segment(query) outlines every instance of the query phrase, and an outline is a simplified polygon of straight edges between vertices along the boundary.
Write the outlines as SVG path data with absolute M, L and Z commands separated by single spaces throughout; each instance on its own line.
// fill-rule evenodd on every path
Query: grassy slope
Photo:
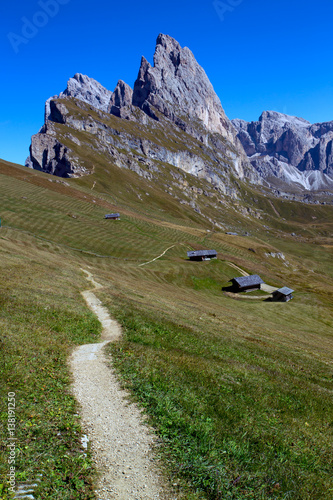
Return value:
M 0 292 L 1 384 L 1 418 L 4 433 L 3 438 L 7 437 L 7 393 L 15 391 L 16 397 L 16 478 L 18 483 L 29 481 L 35 482 L 39 474 L 43 474 L 40 498 L 66 499 L 73 498 L 92 499 L 92 469 L 89 457 L 85 457 L 79 441 L 81 433 L 76 404 L 69 390 L 70 379 L 66 361 L 73 345 L 94 341 L 100 335 L 100 325 L 94 316 L 87 310 L 79 292 L 85 285 L 84 280 L 78 276 L 76 266 L 71 265 L 55 250 L 50 252 L 50 247 L 45 249 L 30 237 L 7 230 L 1 230 L 0 251 L 1 258 L 0 273 L 2 286 Z M 8 471 L 8 452 L 2 439 L 0 454 L 1 485 Z M 1 498 L 6 498 L 5 492 Z
M 7 390 L 16 391 L 18 401 L 19 479 L 31 478 L 43 471 L 39 498 L 85 498 L 92 498 L 90 463 L 79 448 L 79 429 L 74 402 L 69 393 L 69 375 L 65 360 L 72 344 L 95 340 L 100 328 L 86 308 L 78 292 L 88 286 L 79 268 L 87 266 L 105 286 L 99 296 L 124 325 L 124 339 L 112 348 L 120 375 L 146 408 L 166 445 L 165 452 L 170 472 L 179 479 L 185 498 L 255 498 L 332 499 L 331 459 L 333 408 L 331 399 L 332 383 L 332 211 L 331 207 L 302 205 L 267 198 L 244 187 L 244 199 L 255 200 L 256 208 L 262 210 L 263 220 L 253 219 L 227 207 L 222 215 L 225 227 L 252 233 L 250 237 L 233 237 L 215 231 L 187 206 L 180 206 L 156 185 L 147 182 L 130 172 L 108 166 L 108 173 L 97 164 L 94 175 L 65 182 L 0 161 L 1 217 L 0 242 L 2 283 L 1 294 L 1 335 L 5 364 L 2 369 L 2 401 L 6 401 Z M 220 289 L 238 272 L 227 263 L 233 263 L 250 272 L 259 273 L 269 284 L 280 286 L 287 284 L 296 290 L 295 300 L 286 305 L 246 300 L 238 301 L 224 295 Z M 184 258 L 188 249 L 209 247 L 218 250 L 219 260 L 205 263 L 189 263 Z M 104 213 L 121 210 L 122 221 L 112 222 L 103 220 Z M 287 263 L 268 255 L 283 251 Z M 173 246 L 161 259 L 139 267 Z M 151 203 L 143 202 L 137 197 L 148 192 Z M 3 406 L 0 416 L 5 423 L 7 408 Z M 6 459 L 6 450 L 2 448 L 2 459 Z

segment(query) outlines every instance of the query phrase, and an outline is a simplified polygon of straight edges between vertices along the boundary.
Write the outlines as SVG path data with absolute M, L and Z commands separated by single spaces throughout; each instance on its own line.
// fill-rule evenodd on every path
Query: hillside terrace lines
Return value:
M 95 205 L 110 209 L 112 209 L 116 206 L 106 200 L 100 198 L 96 195 L 95 197 L 90 194 L 89 191 L 85 192 L 73 187 L 73 183 L 71 179 L 62 180 L 45 173 L 33 171 L 25 167 L 16 165 L 4 165 L 0 159 L 0 175 L 10 178 L 16 178 L 18 182 L 16 184 L 18 187 L 20 182 L 39 188 L 45 189 L 48 193 L 52 192 L 84 202 L 92 203 L 94 199 Z
M 5 184 L 4 197 L 8 193 L 9 197 L 6 203 L 14 212 L 4 214 L 10 223 L 6 225 L 27 231 L 57 245 L 63 244 L 74 249 L 97 255 L 135 260 L 154 258 L 164 251 L 167 243 L 185 242 L 190 239 L 201 248 L 204 236 L 208 237 L 206 244 L 214 244 L 219 252 L 228 254 L 222 257 L 228 259 L 232 256 L 242 260 L 251 261 L 256 267 L 261 257 L 249 254 L 247 246 L 251 245 L 251 238 L 246 239 L 239 237 L 233 242 L 226 236 L 221 233 L 209 233 L 199 228 L 178 224 L 169 220 L 159 219 L 155 216 L 150 217 L 127 210 L 128 214 L 121 222 L 121 226 L 111 225 L 106 221 L 102 220 L 104 216 L 104 210 L 87 200 L 80 200 L 38 187 L 22 181 L 15 183 L 15 190 L 8 176 Z M 76 243 L 80 240 L 85 242 L 85 246 L 80 248 Z M 140 255 L 141 242 L 145 247 L 145 252 Z M 47 188 L 54 185 L 46 181 Z M 72 214 L 78 219 L 72 219 Z M 166 217 L 167 213 L 159 216 Z M 29 170 L 27 176 L 31 175 Z
M 135 261 L 143 259 L 148 255 L 154 257 L 164 251 L 166 242 L 172 240 L 179 243 L 180 235 L 185 243 L 188 237 L 183 231 L 168 230 L 165 226 L 162 230 L 150 222 L 149 229 L 142 223 L 143 235 L 137 234 L 137 224 L 126 225 L 126 221 L 120 226 L 108 226 L 106 221 L 87 221 L 73 220 L 69 217 L 63 217 L 55 221 L 42 211 L 38 217 L 31 216 L 22 221 L 20 213 L 10 215 L 18 227 L 10 227 L 14 230 L 28 231 L 27 233 L 42 240 L 71 249 L 100 257 L 107 257 Z M 243 258 L 247 255 L 244 250 L 233 246 L 222 244 L 219 237 L 218 250 L 222 248 L 227 251 L 229 260 L 231 255 Z M 150 239 L 145 236 L 155 228 L 155 238 Z M 79 241 L 84 241 L 84 246 L 78 246 Z M 143 243 L 145 247 L 144 253 L 140 249 Z M 126 227 L 127 231 L 123 232 Z
M 77 252 L 78 252 L 96 257 L 105 259 L 106 258 L 112 258 L 116 259 L 117 257 L 105 255 L 102 255 L 82 249 L 72 247 L 63 243 L 61 243 L 44 238 L 42 236 L 36 235 L 28 231 L 8 226 L 3 226 L 2 225 L 3 229 L 11 231 L 18 232 L 22 234 L 27 235 L 42 241 L 50 244 L 56 248 L 63 248 Z M 21 240 L 23 244 L 25 243 L 23 237 L 22 240 Z
M 58 224 L 48 224 L 46 220 L 41 224 L 41 220 L 35 228 L 40 234 L 33 233 L 34 227 L 31 227 L 31 231 L 17 227 L 13 227 L 5 225 L 2 225 L 2 229 L 16 232 L 28 235 L 39 240 L 47 242 L 58 247 L 63 247 L 68 249 L 97 257 L 103 258 L 120 259 L 120 260 L 137 262 L 138 258 L 138 253 L 134 250 L 137 243 L 137 235 L 131 237 L 116 240 L 122 243 L 118 245 L 114 242 L 115 235 L 110 235 L 106 238 L 101 236 L 102 240 L 102 246 L 101 250 L 105 251 L 108 247 L 107 244 L 109 241 L 109 246 L 110 254 L 101 254 L 88 250 L 87 247 L 96 248 L 96 233 L 92 234 L 90 231 L 85 234 L 82 230 L 78 233 L 76 241 L 83 240 L 86 248 L 78 248 L 64 242 L 65 238 L 61 241 L 57 241 L 56 236 L 61 236 L 62 232 L 66 236 L 63 226 Z M 155 248 L 151 248 L 151 253 L 155 252 L 164 243 L 159 241 Z M 45 227 L 45 234 L 47 229 L 47 237 L 42 236 L 41 233 Z M 134 254 L 128 251 L 129 246 L 134 248 L 133 249 Z M 71 230 L 72 236 L 75 236 L 75 232 Z M 49 239 L 53 236 L 55 239 Z
M 57 208 L 60 212 L 70 211 L 75 209 L 88 214 L 92 211 L 98 209 L 94 203 L 90 200 L 84 198 L 80 199 L 73 196 L 71 190 L 69 190 L 65 193 L 54 192 L 54 191 L 47 189 L 48 186 L 42 188 L 24 181 L 16 181 L 15 186 L 10 177 L 1 177 L 2 192 L 2 196 L 10 199 L 8 201 L 14 205 L 16 204 L 20 209 L 30 210 L 39 208 L 41 211 L 42 207 L 46 212 L 53 211 Z
M 1 182 L 5 188 L 4 193 L 13 194 L 14 198 L 19 197 L 20 193 L 26 197 L 26 209 L 29 210 L 29 204 L 35 201 L 39 205 L 43 199 L 47 200 L 46 211 L 50 205 L 50 195 L 53 200 L 54 206 L 59 205 L 59 208 L 70 212 L 78 209 L 75 204 L 75 201 L 84 202 L 80 207 L 80 211 L 87 213 L 94 211 L 99 207 L 115 210 L 119 210 L 119 206 L 109 202 L 106 198 L 107 195 L 101 198 L 97 191 L 94 196 L 91 195 L 90 190 L 81 185 L 79 191 L 75 186 L 77 179 L 56 180 L 51 175 L 30 170 L 25 167 L 13 166 L 4 166 L 0 160 L 0 172 L 4 177 Z M 180 221 L 176 223 L 160 219 L 155 215 L 149 215 L 141 210 L 132 210 L 121 206 L 121 213 L 128 216 L 148 223 L 152 223 L 170 228 L 174 227 L 178 232 L 180 228 L 185 231 L 190 233 L 200 231 L 198 228 L 188 226 Z M 18 179 L 14 187 L 10 180 L 13 177 Z M 46 190 L 41 192 L 40 188 Z M 63 182 L 67 185 L 59 184 Z M 60 195 L 61 199 L 56 198 Z M 8 180 L 6 183 L 6 176 Z

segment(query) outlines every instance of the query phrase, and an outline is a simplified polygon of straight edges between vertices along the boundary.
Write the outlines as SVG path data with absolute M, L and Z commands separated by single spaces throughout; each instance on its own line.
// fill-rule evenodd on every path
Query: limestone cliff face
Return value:
M 192 132 L 191 120 L 198 120 L 206 131 L 212 133 L 218 133 L 232 142 L 234 141 L 235 135 L 232 125 L 225 115 L 222 105 L 202 67 L 198 64 L 193 54 L 187 47 L 181 48 L 178 42 L 169 36 L 160 34 L 158 38 L 154 58 L 154 68 L 150 65 L 143 56 L 138 76 L 134 85 L 133 104 L 143 109 L 155 108 L 183 129 Z
M 107 110 L 110 113 L 121 118 L 126 118 L 128 115 L 128 113 L 124 112 L 124 108 L 125 110 L 132 105 L 133 95 L 133 91 L 131 87 L 127 84 L 121 80 L 119 80 L 115 89 L 111 96 Z
M 333 155 L 332 151 L 333 131 L 333 122 L 312 125 L 304 119 L 290 116 L 272 111 L 266 111 L 260 116 L 259 121 L 250 123 L 238 119 L 232 121 L 241 142 L 252 164 L 268 184 L 277 187 L 283 183 L 284 187 L 295 189 L 320 190 L 333 187 Z
M 81 100 L 103 111 L 107 111 L 109 106 L 110 100 L 112 96 L 112 92 L 108 90 L 95 80 L 85 75 L 79 74 L 75 74 L 74 77 L 69 79 L 66 90 L 59 95 L 60 98 L 70 96 Z
M 231 122 L 226 116 L 219 99 L 203 68 L 197 62 L 193 54 L 187 47 L 182 48 L 176 40 L 167 35 L 160 34 L 157 39 L 153 68 L 143 56 L 137 79 L 134 85 L 132 103 L 141 109 L 151 118 L 159 120 L 157 111 L 161 113 L 178 127 L 202 142 L 213 147 L 220 147 L 223 152 L 231 157 L 236 175 L 240 178 L 248 177 L 260 184 L 259 177 L 251 170 L 242 146 L 237 137 Z M 222 136 L 228 142 L 222 143 L 216 136 Z
M 93 79 L 79 73 L 69 80 L 65 91 L 47 100 L 45 110 L 45 123 L 39 133 L 33 136 L 27 166 L 62 176 L 79 176 L 87 173 L 80 163 L 80 158 L 62 138 L 72 136 L 76 144 L 82 140 L 77 137 L 80 132 L 94 136 L 94 150 L 108 155 L 119 166 L 127 165 L 128 161 L 119 150 L 130 152 L 134 150 L 149 161 L 158 161 L 175 166 L 193 175 L 207 180 L 223 192 L 230 192 L 230 175 L 242 179 L 246 177 L 258 183 L 259 177 L 248 161 L 234 128 L 226 116 L 209 80 L 189 49 L 183 48 L 173 39 L 166 35 L 158 35 L 153 68 L 143 57 L 133 91 L 130 86 L 120 80 L 112 93 Z M 98 113 L 98 118 L 87 117 L 88 108 Z M 110 126 L 110 118 L 120 120 Z M 125 122 L 138 124 L 130 127 Z M 76 107 L 69 104 L 74 102 Z
M 97 154 L 102 152 L 119 167 L 131 166 L 133 170 L 143 175 L 141 166 L 134 161 L 133 152 L 154 171 L 153 162 L 161 162 L 174 166 L 199 178 L 205 179 L 224 193 L 236 192 L 231 188 L 231 178 L 246 179 L 252 183 L 266 185 L 277 192 L 292 193 L 333 189 L 333 122 L 312 125 L 305 120 L 271 111 L 264 111 L 258 121 L 250 123 L 239 119 L 230 121 L 225 114 L 220 101 L 203 69 L 188 48 L 182 48 L 177 41 L 167 35 L 160 34 L 157 39 L 153 67 L 143 56 L 133 89 L 120 79 L 112 93 L 95 80 L 81 74 L 76 74 L 70 79 L 64 92 L 47 100 L 45 107 L 45 122 L 39 133 L 33 136 L 27 166 L 60 176 L 84 176 L 90 171 L 84 166 L 85 148 L 92 148 Z M 91 140 L 84 140 L 79 154 L 76 147 L 82 140 L 80 132 L 93 137 L 93 147 Z

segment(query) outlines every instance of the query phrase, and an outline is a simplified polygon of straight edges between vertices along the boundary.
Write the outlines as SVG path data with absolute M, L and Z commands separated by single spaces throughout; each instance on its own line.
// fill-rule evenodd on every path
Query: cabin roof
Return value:
M 295 291 L 290 288 L 286 287 L 281 287 L 283 288 L 278 289 L 275 293 L 277 292 L 281 294 L 286 296 L 291 294 Z
M 243 287 L 257 285 L 263 284 L 264 282 L 260 277 L 259 275 L 251 275 L 249 276 L 244 276 L 236 278 L 234 278 L 229 281 L 235 282 L 241 287 Z
M 120 217 L 120 214 L 118 213 L 115 213 L 111 214 L 106 214 L 105 217 Z
M 203 256 L 217 255 L 217 254 L 216 250 L 199 250 L 197 251 L 188 251 L 187 254 L 188 257 L 198 257 Z

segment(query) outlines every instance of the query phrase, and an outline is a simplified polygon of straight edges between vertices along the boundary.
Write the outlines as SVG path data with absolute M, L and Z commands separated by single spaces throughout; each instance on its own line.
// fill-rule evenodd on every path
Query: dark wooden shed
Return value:
M 290 301 L 293 297 L 292 293 L 295 291 L 287 287 L 283 287 L 273 292 L 272 297 L 274 301 L 279 301 L 286 302 Z
M 264 283 L 264 282 L 260 277 L 259 275 L 252 275 L 248 276 L 244 276 L 235 278 L 229 281 L 232 283 L 233 288 L 235 292 L 241 292 L 246 291 L 244 292 L 260 289 L 260 285 Z
M 120 214 L 118 213 L 115 213 L 111 214 L 106 214 L 104 218 L 107 219 L 116 220 L 120 220 Z
M 200 250 L 198 251 L 191 251 L 187 252 L 187 255 L 190 260 L 195 261 L 200 261 L 209 260 L 217 257 L 217 252 L 214 250 Z

